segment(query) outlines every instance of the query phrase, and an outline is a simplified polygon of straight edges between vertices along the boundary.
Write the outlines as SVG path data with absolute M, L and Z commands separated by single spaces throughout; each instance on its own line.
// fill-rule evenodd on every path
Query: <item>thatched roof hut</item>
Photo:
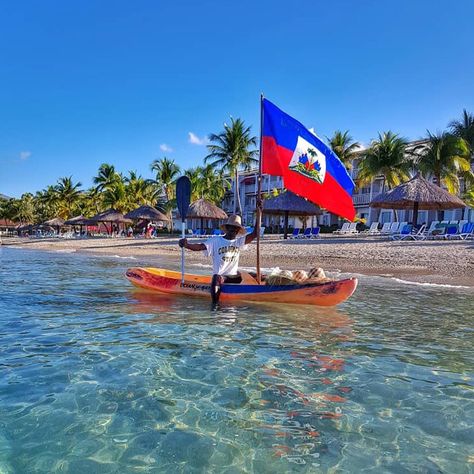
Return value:
M 467 205 L 460 199 L 438 186 L 428 181 L 419 174 L 409 181 L 375 197 L 370 204 L 371 207 L 389 209 L 413 209 L 413 224 L 417 225 L 417 218 L 418 210 L 443 210 L 463 208 Z
M 125 218 L 123 214 L 118 211 L 114 209 L 109 209 L 92 217 L 90 220 L 94 222 L 102 222 L 123 223 L 132 223 L 131 219 Z
M 114 209 L 110 209 L 105 211 L 94 216 L 87 221 L 95 223 L 103 222 L 104 224 L 108 222 L 111 224 L 110 234 L 112 234 L 113 228 L 113 224 L 127 224 L 132 223 L 132 220 L 125 218 L 123 214 L 118 211 Z M 108 228 L 106 232 L 109 232 Z
M 87 219 L 82 215 L 80 215 L 67 220 L 67 221 L 64 222 L 65 225 L 70 225 L 72 226 L 77 225 L 84 225 L 83 222 L 83 221 Z
M 191 203 L 189 207 L 186 218 L 193 219 L 200 219 L 201 223 L 201 228 L 205 227 L 204 226 L 204 219 L 219 220 L 227 219 L 227 214 L 220 208 L 211 202 L 203 198 L 201 198 Z
M 168 222 L 170 219 L 164 214 L 159 211 L 155 208 L 148 205 L 144 205 L 126 214 L 124 218 L 135 220 L 141 219 L 149 221 L 157 221 Z
M 56 227 L 62 227 L 65 223 L 66 222 L 62 219 L 57 217 L 58 218 L 53 218 L 43 222 L 43 225 L 47 226 Z
M 267 214 L 280 215 L 284 215 L 285 219 L 284 224 L 284 239 L 287 239 L 288 231 L 288 219 L 289 215 L 304 216 L 311 216 L 320 215 L 322 212 L 320 208 L 311 202 L 290 191 L 287 190 L 274 197 L 264 200 L 263 207 L 263 212 Z
M 190 204 L 186 218 L 193 218 L 214 219 L 216 220 L 225 219 L 229 216 L 220 208 L 211 202 L 202 198 L 197 200 Z

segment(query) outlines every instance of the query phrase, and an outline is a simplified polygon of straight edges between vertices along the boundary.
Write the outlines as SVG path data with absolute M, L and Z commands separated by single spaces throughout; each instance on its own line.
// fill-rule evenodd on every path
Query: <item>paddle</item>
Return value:
M 177 205 L 182 221 L 182 238 L 185 238 L 186 217 L 190 203 L 191 193 L 191 183 L 190 179 L 186 176 L 181 176 L 176 183 L 176 191 Z M 181 250 L 181 262 L 182 284 L 184 283 L 184 247 Z

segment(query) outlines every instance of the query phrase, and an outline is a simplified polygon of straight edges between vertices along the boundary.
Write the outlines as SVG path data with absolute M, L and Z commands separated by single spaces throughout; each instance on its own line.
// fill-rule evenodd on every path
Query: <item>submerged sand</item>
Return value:
M 286 269 L 308 269 L 315 266 L 321 267 L 330 272 L 338 272 L 395 277 L 415 282 L 470 286 L 474 288 L 474 241 L 454 241 L 394 242 L 386 238 L 376 237 L 340 237 L 324 236 L 319 240 L 309 241 L 266 238 L 261 241 L 261 267 L 278 267 Z M 151 266 L 159 263 L 159 258 L 164 256 L 179 259 L 180 250 L 177 244 L 178 238 L 135 239 L 98 237 L 99 238 L 74 239 L 3 238 L 3 245 L 30 249 L 54 251 L 72 251 L 140 258 L 141 262 L 149 258 Z M 241 255 L 241 266 L 255 266 L 256 245 L 252 244 Z M 200 252 L 186 251 L 187 262 L 209 264 L 209 260 Z

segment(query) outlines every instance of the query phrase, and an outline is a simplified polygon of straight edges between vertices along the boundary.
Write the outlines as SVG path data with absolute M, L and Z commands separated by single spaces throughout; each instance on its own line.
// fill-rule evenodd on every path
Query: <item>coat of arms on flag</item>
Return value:
M 306 140 L 299 135 L 296 147 L 288 167 L 293 171 L 301 174 L 315 181 L 321 185 L 324 181 L 326 170 L 326 157 Z

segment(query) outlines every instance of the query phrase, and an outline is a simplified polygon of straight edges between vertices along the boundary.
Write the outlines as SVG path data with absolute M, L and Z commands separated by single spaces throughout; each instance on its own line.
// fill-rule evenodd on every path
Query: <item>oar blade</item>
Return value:
M 185 221 L 190 203 L 191 195 L 191 183 L 190 179 L 186 176 L 181 176 L 176 183 L 176 191 L 177 205 L 179 213 L 183 222 Z

